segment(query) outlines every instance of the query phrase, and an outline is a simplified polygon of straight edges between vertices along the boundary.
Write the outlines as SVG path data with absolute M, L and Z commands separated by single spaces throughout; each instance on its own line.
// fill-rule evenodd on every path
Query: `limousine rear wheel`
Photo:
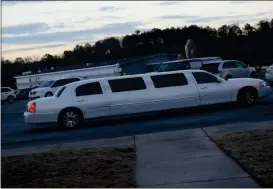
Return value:
M 83 120 L 83 117 L 81 111 L 75 108 L 69 108 L 62 111 L 59 116 L 59 124 L 61 127 L 70 129 L 78 127 L 82 124 Z

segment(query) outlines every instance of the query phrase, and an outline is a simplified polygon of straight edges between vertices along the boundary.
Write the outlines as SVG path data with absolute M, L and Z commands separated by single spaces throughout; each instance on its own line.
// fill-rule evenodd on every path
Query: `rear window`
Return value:
M 144 81 L 142 77 L 138 77 L 134 78 L 130 78 L 120 79 L 110 80 L 108 81 L 111 88 L 112 92 L 123 92 L 128 91 L 145 90 L 146 88 L 146 86 Z
M 103 94 L 103 92 L 99 82 L 94 82 L 92 83 L 83 84 L 83 85 L 77 87 L 76 90 L 76 96 L 83 96 L 94 95 Z
M 188 85 L 188 82 L 184 74 L 182 73 L 179 73 L 175 74 L 167 74 L 161 75 L 151 76 L 151 78 L 154 84 L 155 88 L 159 88 L 170 87 L 179 86 Z
M 203 67 L 202 65 L 203 70 L 204 70 L 211 73 L 218 73 L 218 70 L 220 63 L 212 63 L 208 64 L 203 64 Z
M 60 88 L 56 93 L 56 97 L 60 97 L 63 92 L 63 91 L 67 88 L 63 86 L 63 87 Z

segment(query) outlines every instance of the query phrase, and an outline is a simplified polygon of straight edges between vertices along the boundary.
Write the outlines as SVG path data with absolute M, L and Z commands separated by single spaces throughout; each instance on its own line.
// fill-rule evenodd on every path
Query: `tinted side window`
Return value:
M 63 86 L 65 84 L 65 80 L 63 79 L 61 80 L 59 80 L 55 81 L 55 82 L 52 86 L 52 87 L 56 87 Z
M 93 83 L 84 84 L 82 85 L 77 87 L 76 90 L 76 96 L 85 96 L 90 95 L 103 94 L 103 92 L 99 82 L 95 82 Z
M 194 72 L 192 73 L 194 77 L 198 84 L 211 83 L 218 83 L 218 81 L 217 77 L 214 76 L 207 73 L 201 72 Z
M 111 88 L 112 92 L 122 92 L 127 91 L 142 90 L 146 89 L 146 86 L 144 81 L 143 78 L 139 77 L 135 78 L 130 78 L 120 79 L 110 80 L 108 81 Z
M 236 61 L 235 60 L 236 67 L 239 68 L 245 68 L 246 66 L 246 65 L 240 62 Z
M 154 84 L 155 88 L 160 88 L 176 86 L 181 86 L 189 84 L 184 74 L 183 73 L 179 73 L 177 74 L 167 74 L 161 75 L 151 76 L 151 78 Z
M 68 79 L 62 79 L 58 80 L 54 83 L 52 87 L 57 87 L 61 86 L 74 82 L 79 81 L 79 79 L 77 78 L 70 78 Z
M 218 68 L 220 63 L 212 63 L 208 64 L 204 64 L 203 66 L 203 70 L 205 70 L 212 73 L 217 73 L 218 72 Z
M 78 78 L 68 78 L 70 79 L 66 79 L 62 82 L 65 83 L 63 85 L 69 84 L 70 83 L 75 82 L 81 80 Z
M 226 62 L 223 64 L 223 68 L 236 68 L 237 67 L 235 62 Z

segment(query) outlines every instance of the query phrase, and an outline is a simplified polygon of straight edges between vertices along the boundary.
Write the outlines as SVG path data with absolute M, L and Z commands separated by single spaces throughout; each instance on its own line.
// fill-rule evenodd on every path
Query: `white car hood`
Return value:
M 42 92 L 43 92 L 49 89 L 49 87 L 42 87 L 40 88 L 41 87 L 34 89 L 29 92 L 39 92 L 37 93 Z
M 252 78 L 233 78 L 235 79 L 230 79 L 225 82 L 227 82 L 234 86 L 240 86 L 244 85 L 255 86 L 259 84 L 260 82 L 264 82 L 264 80 Z

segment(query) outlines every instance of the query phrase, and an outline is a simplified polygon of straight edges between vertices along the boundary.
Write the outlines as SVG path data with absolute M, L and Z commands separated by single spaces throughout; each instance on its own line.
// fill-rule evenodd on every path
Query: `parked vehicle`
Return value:
M 206 71 L 200 70 L 182 70 L 184 71 L 162 72 L 156 72 L 143 74 L 85 80 L 68 84 L 60 88 L 53 97 L 37 99 L 29 102 L 27 105 L 27 110 L 24 114 L 24 119 L 26 123 L 37 123 L 54 122 L 66 128 L 71 128 L 79 126 L 84 120 L 88 119 L 143 113 L 171 109 L 192 107 L 205 105 L 232 102 L 237 101 L 242 104 L 247 105 L 252 105 L 260 98 L 268 96 L 271 92 L 270 88 L 263 80 L 250 78 L 231 79 L 227 81 Z
M 272 85 L 273 87 L 273 65 L 272 65 L 268 67 L 266 71 L 265 76 L 266 80 L 268 80 L 271 86 Z
M 17 96 L 16 100 L 28 100 L 28 96 L 30 91 L 34 89 L 32 88 L 26 88 L 28 89 L 24 89 L 18 90 Z
M 224 61 L 220 61 L 205 63 L 204 62 L 203 67 L 202 69 L 207 71 L 227 80 L 233 78 L 240 78 L 255 77 L 256 75 L 256 69 L 252 67 L 237 60 L 222 60 Z
M 4 103 L 2 102 L 7 101 L 9 103 L 13 103 L 16 98 L 16 91 L 12 89 L 9 87 L 1 87 L 1 102 Z
M 203 57 L 203 58 L 185 59 L 172 61 L 164 62 L 161 64 L 157 71 L 159 72 L 174 71 L 180 70 L 195 69 L 201 69 L 205 63 L 210 62 L 212 63 L 216 61 L 221 61 L 223 60 L 219 57 Z
M 89 78 L 96 78 L 110 76 L 116 76 L 120 75 L 121 69 L 120 67 L 119 69 L 119 64 L 114 64 L 116 65 L 111 65 L 94 67 L 90 67 L 79 69 L 70 70 L 60 71 L 45 73 L 36 74 L 21 76 L 17 76 L 15 77 L 17 89 L 26 89 L 38 86 L 47 81 L 68 78 L 72 77 Z
M 73 77 L 71 78 L 67 78 L 63 79 L 53 80 L 47 81 L 41 85 L 37 88 L 29 92 L 29 99 L 33 99 L 47 97 L 53 96 L 56 91 L 62 86 L 73 82 L 79 81 L 82 79 L 78 77 Z

